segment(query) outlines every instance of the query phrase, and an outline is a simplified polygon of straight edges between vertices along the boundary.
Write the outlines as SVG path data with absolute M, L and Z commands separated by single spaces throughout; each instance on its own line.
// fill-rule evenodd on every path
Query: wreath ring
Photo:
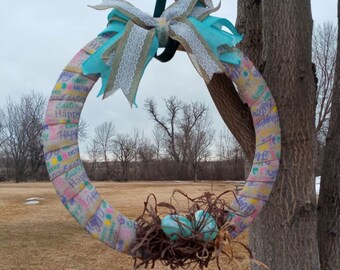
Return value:
M 277 108 L 273 97 L 266 83 L 260 73 L 246 56 L 234 46 L 240 39 L 235 29 L 224 19 L 216 19 L 209 14 L 216 10 L 208 0 L 178 0 L 164 11 L 160 19 L 151 20 L 157 25 L 153 28 L 144 26 L 151 19 L 128 3 L 120 0 L 105 0 L 103 4 L 94 7 L 98 9 L 114 8 L 109 17 L 109 23 L 106 30 L 80 50 L 63 70 L 53 90 L 48 103 L 43 136 L 45 159 L 50 178 L 63 204 L 82 227 L 101 241 L 118 251 L 132 255 L 131 250 L 136 237 L 136 223 L 120 213 L 101 197 L 87 175 L 80 158 L 78 142 L 78 127 L 80 115 L 87 96 L 100 76 L 103 80 L 103 87 L 101 91 L 105 97 L 118 89 L 122 89 L 132 105 L 135 100 L 137 87 L 147 63 L 151 60 L 158 48 L 152 48 L 152 44 L 166 45 L 169 38 L 178 41 L 188 53 L 194 65 L 205 81 L 213 80 L 210 68 L 214 65 L 233 81 L 237 88 L 241 98 L 250 108 L 256 135 L 256 150 L 252 168 L 243 189 L 231 205 L 238 212 L 230 214 L 227 219 L 233 227 L 230 236 L 235 237 L 245 229 L 256 217 L 268 199 L 278 172 L 281 147 L 281 136 Z M 134 39 L 132 33 L 136 28 L 138 36 L 145 35 L 144 47 L 147 47 L 147 54 L 140 53 L 142 60 L 135 65 L 141 70 L 132 75 L 130 88 L 126 88 L 126 84 L 118 79 L 121 65 L 130 51 L 122 49 L 129 47 L 128 42 Z M 218 44 L 218 50 L 213 49 L 206 39 L 206 25 L 210 26 L 213 32 L 217 29 L 228 40 L 225 45 Z M 202 49 L 207 49 L 207 54 L 203 56 L 195 52 L 195 45 L 189 44 L 195 37 L 204 45 Z M 200 61 L 208 56 L 214 60 L 210 67 L 205 68 Z M 234 33 L 226 35 L 220 24 L 229 28 Z M 180 32 L 193 33 L 187 40 Z M 208 31 L 208 36 L 213 35 Z M 181 12 L 181 16 L 176 16 Z M 200 25 L 202 21 L 205 25 Z

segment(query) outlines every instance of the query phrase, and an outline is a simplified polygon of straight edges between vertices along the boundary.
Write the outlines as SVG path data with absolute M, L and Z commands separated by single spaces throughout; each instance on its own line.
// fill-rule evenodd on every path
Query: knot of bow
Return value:
M 108 40 L 92 55 L 82 65 L 84 75 L 93 74 L 100 74 L 102 78 L 102 87 L 98 95 L 103 95 L 104 98 L 121 89 L 131 104 L 135 104 L 135 100 L 138 86 L 147 65 L 157 53 L 158 48 L 166 47 L 170 39 L 177 41 L 188 54 L 201 77 L 208 83 L 215 73 L 224 73 L 225 69 L 223 62 L 236 65 L 240 63 L 240 59 L 234 47 L 241 41 L 242 37 L 228 20 L 209 15 L 220 8 L 220 4 L 215 8 L 210 0 L 177 0 L 165 10 L 159 18 L 153 18 L 124 0 L 103 0 L 103 3 L 92 7 L 99 10 L 112 9 L 108 17 L 108 24 L 106 28 L 100 35 L 109 36 Z M 222 27 L 226 27 L 230 31 L 225 31 Z

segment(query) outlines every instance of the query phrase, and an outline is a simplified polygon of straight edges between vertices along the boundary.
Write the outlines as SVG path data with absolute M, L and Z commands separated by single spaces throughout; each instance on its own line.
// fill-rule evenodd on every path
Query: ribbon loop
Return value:
M 220 8 L 220 4 L 215 8 L 210 0 L 177 0 L 164 11 L 160 18 L 154 18 L 125 1 L 121 0 L 103 0 L 103 3 L 92 7 L 99 10 L 113 8 L 108 17 L 109 21 L 108 26 L 100 35 L 113 35 L 110 39 L 94 54 L 85 61 L 82 67 L 84 75 L 96 73 L 102 76 L 102 87 L 99 93 L 105 98 L 120 88 L 133 106 L 139 83 L 147 65 L 154 56 L 162 62 L 162 57 L 155 56 L 159 47 L 166 47 L 165 52 L 170 44 L 181 44 L 189 55 L 199 73 L 206 82 L 210 81 L 215 73 L 225 73 L 223 62 L 231 64 L 240 64 L 240 56 L 234 52 L 234 46 L 241 41 L 242 37 L 228 20 L 210 16 L 210 14 Z M 227 27 L 231 33 L 221 30 L 223 26 Z M 167 61 L 172 57 L 166 57 Z

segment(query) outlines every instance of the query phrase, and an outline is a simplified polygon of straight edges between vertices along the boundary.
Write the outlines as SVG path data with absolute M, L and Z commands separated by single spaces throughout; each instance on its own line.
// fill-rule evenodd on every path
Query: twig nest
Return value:
M 226 219 L 231 209 L 227 203 L 222 197 L 228 193 L 236 196 L 232 191 L 227 191 L 217 196 L 208 192 L 196 198 L 191 198 L 181 190 L 175 190 L 171 196 L 170 203 L 164 202 L 158 203 L 155 195 L 151 193 L 148 197 L 142 215 L 136 220 L 137 230 L 136 241 L 131 251 L 135 258 L 135 263 L 134 270 L 143 267 L 155 268 L 155 262 L 158 261 L 172 269 L 184 268 L 186 269 L 191 266 L 201 269 L 208 267 L 210 261 L 216 260 L 218 269 L 220 269 L 220 256 L 224 255 L 227 261 L 232 261 L 234 257 L 234 251 L 230 244 L 232 240 L 228 232 L 232 229 Z M 174 195 L 179 195 L 181 198 L 176 199 Z M 186 203 L 182 201 L 186 198 Z

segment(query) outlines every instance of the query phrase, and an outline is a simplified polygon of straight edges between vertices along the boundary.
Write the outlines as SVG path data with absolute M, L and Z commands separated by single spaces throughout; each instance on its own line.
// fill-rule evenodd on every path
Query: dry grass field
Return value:
M 24 184 L 0 183 L 0 269 L 46 269 L 50 270 L 57 269 L 105 269 L 124 270 L 133 268 L 133 260 L 128 256 L 118 253 L 95 239 L 80 227 L 63 206 L 59 200 L 51 183 L 30 183 Z M 211 191 L 211 182 L 202 183 L 184 182 L 141 182 L 113 183 L 94 183 L 101 194 L 107 200 L 117 209 L 130 218 L 135 218 L 139 216 L 143 208 L 143 204 L 148 194 L 155 193 L 160 201 L 168 201 L 173 190 L 178 188 L 186 192 L 192 197 L 200 195 L 206 191 Z M 233 185 L 226 184 L 222 182 L 213 182 L 213 193 L 218 194 L 228 189 L 233 189 Z M 37 205 L 24 205 L 25 200 L 32 197 L 41 197 L 46 198 Z M 244 262 L 240 268 L 221 263 L 223 269 L 248 269 L 248 263 Z M 238 240 L 246 242 L 247 234 L 243 233 Z M 169 268 L 159 263 L 155 268 L 161 270 Z M 216 264 L 212 262 L 208 269 L 217 269 Z

